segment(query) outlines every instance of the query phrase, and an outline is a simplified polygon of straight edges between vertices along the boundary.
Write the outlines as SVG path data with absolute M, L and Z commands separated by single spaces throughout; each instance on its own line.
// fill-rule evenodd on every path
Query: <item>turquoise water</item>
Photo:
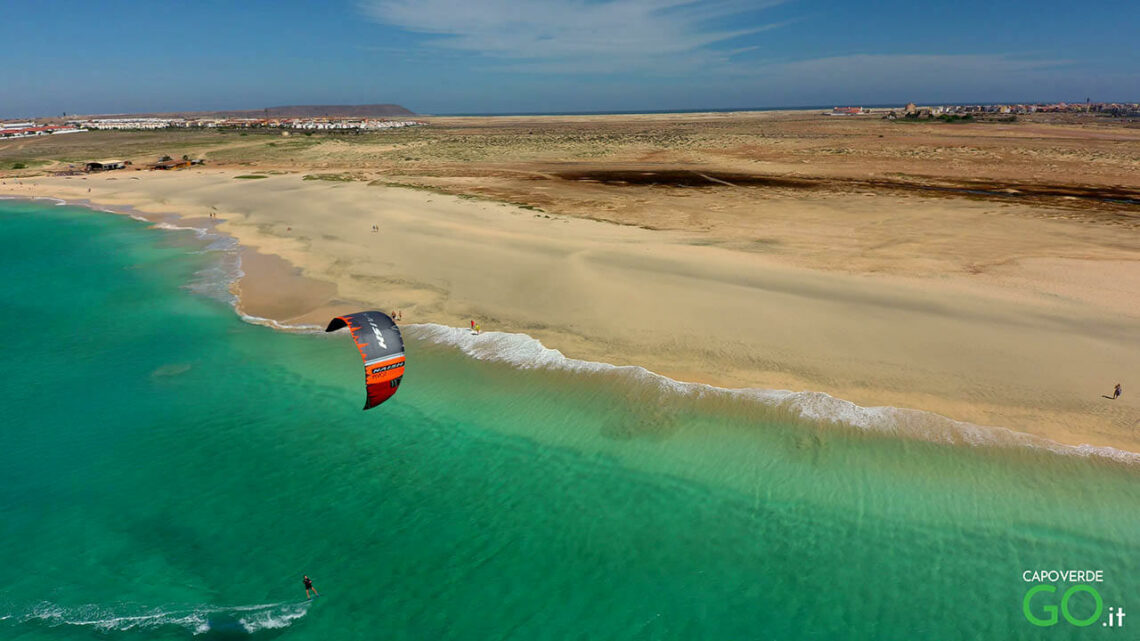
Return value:
M 0 332 L 0 411 L 0 640 L 68 639 L 1033 639 L 1136 638 L 1129 627 L 1034 626 L 1021 613 L 1024 569 L 1102 569 L 1104 606 L 1132 606 L 1140 586 L 1140 475 L 1134 466 L 1025 448 L 948 446 L 805 422 L 742 396 L 680 393 L 619 371 L 528 369 L 471 358 L 453 347 L 411 338 L 406 380 L 395 400 L 365 413 L 359 357 L 347 336 L 284 333 L 243 322 L 223 300 L 203 294 L 223 257 L 190 232 L 159 231 L 133 219 L 41 202 L 0 201 Z M 306 603 L 299 578 L 308 573 L 323 596 Z M 1078 594 L 1072 613 L 1086 617 L 1092 602 Z

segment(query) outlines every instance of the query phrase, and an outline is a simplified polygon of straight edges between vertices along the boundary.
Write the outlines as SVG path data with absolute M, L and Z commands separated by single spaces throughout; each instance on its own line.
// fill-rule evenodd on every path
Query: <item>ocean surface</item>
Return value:
M 978 433 L 949 445 L 833 421 L 771 397 L 673 384 L 639 370 L 561 360 L 526 337 L 421 326 L 407 327 L 408 370 L 399 395 L 381 407 L 363 413 L 363 371 L 347 335 L 279 331 L 240 319 L 225 294 L 236 265 L 224 240 L 55 202 L 0 201 L 0 577 L 0 639 L 8 641 L 79 639 L 433 639 L 829 639 L 1135 639 L 1140 620 L 1109 629 L 1104 614 L 1091 626 L 1036 627 L 1022 614 L 1026 570 L 1100 570 L 1103 608 L 1140 606 L 1140 473 L 1137 465 L 1103 456 L 986 442 Z M 1071 614 L 1085 619 L 1095 607 L 1087 592 L 1074 595 Z M 310 575 L 322 597 L 306 602 L 300 578 Z M 1059 593 L 1034 601 L 1035 612 L 1061 599 Z

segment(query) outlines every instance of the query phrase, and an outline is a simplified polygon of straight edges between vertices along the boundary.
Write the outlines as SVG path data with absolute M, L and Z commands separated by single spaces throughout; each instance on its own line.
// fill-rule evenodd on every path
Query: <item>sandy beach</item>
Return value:
M 218 228 L 242 243 L 246 276 L 237 284 L 243 312 L 287 323 L 324 323 L 331 315 L 361 306 L 404 311 L 404 321 L 466 326 L 473 319 L 489 330 L 526 333 L 574 358 L 643 366 L 672 378 L 726 386 L 819 391 L 866 406 L 917 408 L 975 424 L 1004 427 L 1074 445 L 1087 444 L 1140 451 L 1140 407 L 1128 381 L 1140 381 L 1140 253 L 1129 207 L 1082 207 L 977 198 L 933 197 L 866 182 L 805 191 L 793 185 L 661 189 L 660 185 L 611 184 L 597 175 L 599 161 L 554 167 L 549 157 L 531 178 L 521 179 L 493 158 L 458 176 L 446 162 L 413 178 L 374 168 L 353 177 L 317 179 L 282 162 L 273 169 L 227 166 L 173 173 L 128 171 L 80 176 L 8 176 L 0 195 L 85 200 L 106 208 L 218 221 Z M 650 174 L 665 171 L 642 156 L 607 160 L 604 170 Z M 813 178 L 880 179 L 889 167 L 859 174 L 844 162 L 816 170 Z M 734 166 L 706 159 L 689 167 L 714 180 Z M 549 179 L 552 170 L 594 173 L 592 177 Z M 1126 392 L 1117 402 L 1101 397 L 1122 381 Z M 1124 184 L 1117 173 L 1106 168 L 1103 185 Z M 970 173 L 955 163 L 940 178 Z M 258 171 L 264 178 L 238 179 Z

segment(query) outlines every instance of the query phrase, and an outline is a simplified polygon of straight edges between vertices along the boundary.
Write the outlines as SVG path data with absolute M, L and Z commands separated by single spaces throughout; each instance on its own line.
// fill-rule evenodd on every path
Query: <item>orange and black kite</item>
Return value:
M 347 326 L 364 362 L 367 399 L 363 409 L 367 410 L 384 402 L 396 393 L 404 373 L 405 357 L 401 333 L 394 321 L 386 314 L 376 311 L 366 311 L 335 317 L 328 325 L 325 332 L 332 332 Z

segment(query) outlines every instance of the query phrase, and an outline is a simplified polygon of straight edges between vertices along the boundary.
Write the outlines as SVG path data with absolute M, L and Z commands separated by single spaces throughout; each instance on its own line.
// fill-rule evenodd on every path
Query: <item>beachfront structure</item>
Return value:
M 424 122 L 409 120 L 387 120 L 352 118 L 327 118 L 198 118 L 194 119 L 174 118 L 106 118 L 70 121 L 69 125 L 88 129 L 109 130 L 148 130 L 168 128 L 275 128 L 314 131 L 353 131 L 382 130 L 424 125 Z
M 85 171 L 89 172 L 106 171 L 124 169 L 129 163 L 129 161 L 121 160 L 104 160 L 100 161 L 90 161 L 85 164 Z
M 19 127 L 10 127 L 4 125 L 0 127 L 0 139 L 20 138 L 47 135 L 61 134 L 82 132 L 84 130 L 68 126 L 41 126 Z
M 917 114 L 927 110 L 933 115 L 984 115 L 988 114 L 1007 115 L 1020 115 L 1040 113 L 1077 114 L 1097 114 L 1114 117 L 1129 117 L 1140 116 L 1140 103 L 1094 103 L 1087 101 L 1073 104 L 1063 102 L 1048 104 L 1037 103 L 999 104 L 978 104 L 936 105 L 920 109 L 912 103 L 907 105 L 906 112 Z
M 377 130 L 426 125 L 424 122 L 408 120 L 401 121 L 351 118 L 284 118 L 266 119 L 244 118 L 239 119 L 205 120 L 188 121 L 182 126 L 193 127 L 211 126 L 216 127 L 262 128 L 274 128 L 313 131 L 344 131 Z
M 398 128 L 422 125 L 427 123 L 416 121 L 400 121 L 360 119 L 347 120 L 327 119 L 287 119 L 268 125 L 285 128 L 305 130 L 372 130 Z
M 166 160 L 162 160 L 150 166 L 151 170 L 170 170 L 186 168 L 191 166 L 192 162 L 187 159 L 168 159 Z
M 832 111 L 829 115 L 834 116 L 853 116 L 862 114 L 864 111 L 862 107 L 834 107 Z
M 78 121 L 70 121 L 76 125 L 87 129 L 108 130 L 122 130 L 131 129 L 135 130 L 158 129 L 170 126 L 171 119 L 149 118 L 109 118 Z

